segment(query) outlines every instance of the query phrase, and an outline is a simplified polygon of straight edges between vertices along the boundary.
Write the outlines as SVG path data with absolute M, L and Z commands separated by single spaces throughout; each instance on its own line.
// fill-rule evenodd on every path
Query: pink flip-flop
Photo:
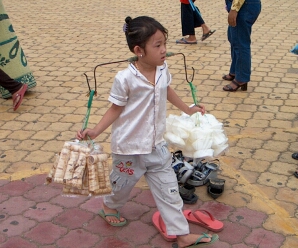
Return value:
M 20 89 L 16 94 L 12 96 L 13 100 L 14 111 L 16 111 L 21 104 L 25 93 L 28 87 L 28 85 L 27 84 L 23 84 L 23 85 Z
M 157 229 L 166 241 L 172 242 L 176 241 L 177 237 L 176 235 L 168 235 L 166 232 L 166 228 L 165 224 L 160 215 L 160 212 L 158 211 L 153 214 L 152 219 L 153 224 Z
M 212 215 L 212 214 L 205 210 L 197 210 L 192 212 L 191 210 L 185 210 L 183 211 L 184 215 L 189 222 L 192 223 L 199 225 L 205 228 L 214 232 L 218 232 L 222 230 L 224 225 L 223 222 L 220 221 L 215 219 Z

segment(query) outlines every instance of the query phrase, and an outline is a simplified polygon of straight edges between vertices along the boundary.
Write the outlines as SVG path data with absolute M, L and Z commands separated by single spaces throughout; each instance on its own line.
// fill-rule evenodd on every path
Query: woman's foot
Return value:
M 216 30 L 210 30 L 205 33 L 206 32 L 204 32 L 201 38 L 201 41 L 203 41 L 212 35 Z
M 237 91 L 240 87 L 242 91 L 247 91 L 247 83 L 237 82 L 234 78 L 231 83 L 223 87 L 224 92 L 225 91 L 229 91 L 232 92 Z
M 28 87 L 28 85 L 27 84 L 23 84 L 21 88 L 16 92 L 12 95 L 13 103 L 13 108 L 15 112 L 17 109 L 21 104 L 25 93 Z
M 197 40 L 195 35 L 189 35 L 188 37 L 184 37 L 178 40 L 176 40 L 176 43 L 179 44 L 197 44 Z
M 234 75 L 230 73 L 228 74 L 223 76 L 222 79 L 229 81 L 231 81 L 235 79 L 235 75 Z
M 214 239 L 211 235 L 203 233 L 203 235 L 192 234 L 184 235 L 177 236 L 177 242 L 179 247 L 184 248 L 182 247 L 187 247 L 197 243 L 204 243 L 215 242 L 218 238 L 218 237 L 215 233 Z

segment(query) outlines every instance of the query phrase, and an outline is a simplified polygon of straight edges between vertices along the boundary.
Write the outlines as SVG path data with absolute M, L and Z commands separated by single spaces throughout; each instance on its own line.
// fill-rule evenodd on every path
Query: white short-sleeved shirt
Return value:
M 117 73 L 114 80 L 108 100 L 118 106 L 125 106 L 122 112 L 112 125 L 111 144 L 111 149 L 113 153 L 126 155 L 141 154 L 148 154 L 152 152 L 152 148 L 164 140 L 163 136 L 166 129 L 166 116 L 167 88 L 171 81 L 171 76 L 168 69 L 166 61 L 162 66 L 157 66 L 155 78 L 155 87 L 137 70 L 133 64 L 129 64 L 128 68 Z

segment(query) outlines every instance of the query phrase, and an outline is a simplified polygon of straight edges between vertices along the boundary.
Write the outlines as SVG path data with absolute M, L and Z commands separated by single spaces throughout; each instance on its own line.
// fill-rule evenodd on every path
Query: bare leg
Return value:
M 202 24 L 201 26 L 202 28 L 203 34 L 206 34 L 210 32 L 208 31 L 212 31 L 211 30 L 206 24 Z

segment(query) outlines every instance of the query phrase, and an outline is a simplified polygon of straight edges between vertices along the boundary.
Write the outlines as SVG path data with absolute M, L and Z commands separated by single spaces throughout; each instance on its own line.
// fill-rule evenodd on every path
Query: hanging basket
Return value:
M 112 191 L 109 178 L 110 170 L 108 162 L 108 155 L 104 153 L 102 149 L 99 149 L 99 145 L 94 145 L 95 148 L 89 148 L 87 142 L 73 142 L 69 141 L 64 143 L 64 145 L 61 151 L 57 156 L 53 166 L 46 179 L 46 183 L 48 184 L 52 182 L 62 184 L 64 185 L 63 189 L 63 193 L 68 194 L 91 195 L 109 195 Z

